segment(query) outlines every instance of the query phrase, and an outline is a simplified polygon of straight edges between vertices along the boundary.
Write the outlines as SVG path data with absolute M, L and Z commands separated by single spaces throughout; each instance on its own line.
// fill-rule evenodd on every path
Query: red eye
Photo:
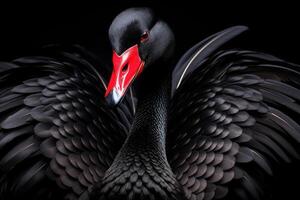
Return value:
M 148 32 L 145 32 L 141 35 L 140 42 L 144 42 L 148 40 L 149 35 Z

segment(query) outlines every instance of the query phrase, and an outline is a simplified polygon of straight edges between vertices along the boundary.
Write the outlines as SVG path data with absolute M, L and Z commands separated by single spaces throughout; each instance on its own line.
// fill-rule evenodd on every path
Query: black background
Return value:
M 178 54 L 183 53 L 186 49 L 206 36 L 229 26 L 241 24 L 249 26 L 250 30 L 244 37 L 240 39 L 245 47 L 256 50 L 261 50 L 271 53 L 288 60 L 300 63 L 300 59 L 298 55 L 298 48 L 300 44 L 299 34 L 300 35 L 299 25 L 300 13 L 296 8 L 300 7 L 287 1 L 279 3 L 262 1 L 248 1 L 238 2 L 228 1 L 221 3 L 223 1 L 190 1 L 186 0 L 172 1 L 140 1 L 136 0 L 128 1 L 110 1 L 106 0 L 95 3 L 91 3 L 84 1 L 77 3 L 70 1 L 66 3 L 61 2 L 45 1 L 33 4 L 25 3 L 13 3 L 10 5 L 0 5 L 0 58 L 4 59 L 26 54 L 30 54 L 31 51 L 49 43 L 78 43 L 92 48 L 97 51 L 102 50 L 104 54 L 110 56 L 110 48 L 107 38 L 107 31 L 110 24 L 115 15 L 125 8 L 136 6 L 147 6 L 152 7 L 159 16 L 169 23 L 175 34 L 177 39 L 177 49 Z
M 240 24 L 249 26 L 250 31 L 242 36 L 236 43 L 236 47 L 243 47 L 254 50 L 259 50 L 273 54 L 282 58 L 296 63 L 300 63 L 299 49 L 300 39 L 299 21 L 300 17 L 299 6 L 286 1 L 277 3 L 271 2 L 244 2 L 198 1 L 138 1 L 99 1 L 95 3 L 83 2 L 85 3 L 63 2 L 43 2 L 32 4 L 27 4 L 14 3 L 10 5 L 1 5 L 0 10 L 0 60 L 8 60 L 20 56 L 34 54 L 41 46 L 52 43 L 69 44 L 76 43 L 87 47 L 110 63 L 111 50 L 107 38 L 107 31 L 110 23 L 116 14 L 125 8 L 136 6 L 151 6 L 159 16 L 169 23 L 175 34 L 177 41 L 177 55 L 181 54 L 189 47 L 209 35 L 226 27 Z M 300 171 L 299 165 L 295 164 L 284 169 L 274 183 L 273 189 L 274 199 L 299 199 L 298 195 L 300 187 L 299 181 L 300 176 L 295 172 Z

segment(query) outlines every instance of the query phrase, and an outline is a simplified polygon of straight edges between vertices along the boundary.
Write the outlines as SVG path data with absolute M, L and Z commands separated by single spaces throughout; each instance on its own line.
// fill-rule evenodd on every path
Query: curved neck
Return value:
M 182 192 L 167 160 L 166 149 L 166 141 L 167 122 L 169 98 L 170 94 L 169 79 L 166 75 L 159 77 L 149 88 L 144 84 L 140 89 L 138 95 L 138 103 L 134 120 L 131 129 L 127 138 L 111 166 L 107 171 L 103 179 L 106 185 L 106 179 L 108 185 L 111 184 L 111 180 L 117 180 L 117 177 L 121 177 L 121 173 L 126 174 L 126 177 L 136 177 L 136 174 L 146 174 L 142 177 L 149 177 L 143 187 L 148 188 L 149 191 L 156 191 L 148 195 L 153 198 L 162 194 L 172 197 L 171 199 L 180 199 L 173 196 L 181 195 Z M 153 80 L 153 76 L 152 79 L 149 72 L 147 75 L 143 77 L 143 81 Z M 171 189 L 170 191 L 164 189 L 166 183 Z M 135 191 L 132 192 L 139 196 L 139 193 Z M 161 174 L 163 171 L 164 175 Z
M 140 148 L 145 148 L 149 147 L 151 149 L 155 148 L 159 148 L 159 153 L 165 154 L 165 140 L 167 125 L 168 107 L 170 95 L 170 87 L 169 74 L 167 70 L 156 70 L 159 69 L 167 69 L 166 66 L 156 65 L 155 68 L 150 68 L 147 72 L 146 70 L 137 84 L 140 86 L 137 90 L 138 103 L 135 116 L 132 127 L 126 142 L 129 146 L 134 145 L 131 147 L 135 149 Z
M 141 95 L 139 98 L 136 113 L 131 130 L 130 136 L 134 134 L 134 137 L 154 137 L 150 139 L 154 139 L 159 138 L 160 141 L 155 142 L 164 142 L 167 123 L 167 117 L 169 98 L 169 90 L 168 81 L 162 81 L 161 85 L 153 85 L 151 89 L 146 89 L 139 94 Z
M 166 75 L 154 80 L 156 82 L 150 85 L 152 86 L 147 88 L 145 84 L 140 89 L 138 96 L 138 104 L 134 120 L 129 134 L 125 142 L 103 179 L 105 186 L 102 188 L 109 188 L 110 184 L 121 186 L 125 182 L 119 182 L 122 180 L 130 180 L 134 177 L 143 183 L 141 187 L 151 191 L 151 193 L 145 195 L 147 199 L 163 199 L 160 197 L 167 197 L 171 199 L 183 199 L 182 196 L 183 193 L 168 162 L 166 152 L 166 141 L 167 122 L 169 98 L 170 94 L 169 79 Z M 140 191 L 130 186 L 126 191 L 125 198 L 129 193 L 140 197 Z M 142 81 L 154 81 L 147 72 L 147 76 L 144 76 Z M 130 177 L 128 178 L 121 179 L 117 177 Z M 136 185 L 132 180 L 131 183 Z M 146 177 L 146 180 L 142 180 Z

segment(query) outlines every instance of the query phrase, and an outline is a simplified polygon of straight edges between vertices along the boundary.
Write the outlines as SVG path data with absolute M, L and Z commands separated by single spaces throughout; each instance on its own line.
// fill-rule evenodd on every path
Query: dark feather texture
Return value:
M 203 40 L 195 45 L 184 54 L 178 62 L 175 67 L 172 73 L 172 85 L 171 94 L 173 95 L 178 88 L 185 77 L 186 77 L 203 64 L 204 61 L 214 52 L 218 50 L 221 46 L 225 44 L 233 38 L 237 36 L 247 30 L 248 28 L 244 26 L 234 26 L 214 34 Z
M 128 95 L 118 109 L 109 108 L 104 101 L 105 84 L 104 79 L 100 74 L 108 74 L 107 69 L 103 67 L 96 70 L 90 62 L 85 50 L 85 59 L 80 56 L 82 49 L 74 48 L 65 53 L 49 53 L 49 57 L 30 57 L 18 59 L 11 63 L 0 63 L 0 70 L 0 117 L 0 185 L 0 199 L 18 199 L 22 198 L 37 199 L 52 199 L 63 198 L 76 199 L 95 183 L 99 181 L 110 164 L 124 141 L 130 126 L 134 110 L 133 100 Z
M 298 121 L 300 114 L 299 104 L 300 86 L 300 67 L 268 55 L 256 52 L 233 50 L 226 50 L 213 55 L 183 81 L 182 85 L 175 93 L 171 107 L 168 137 L 168 156 L 172 167 L 184 189 L 187 199 L 221 199 L 225 197 L 232 199 L 263 199 L 265 182 L 282 163 L 287 163 L 299 158 L 299 153 L 294 146 L 300 143 L 300 127 Z
M 55 52 L 44 54 L 48 56 L 19 58 L 10 63 L 0 63 L 0 200 L 15 200 L 23 198 L 36 200 L 71 199 L 87 200 L 91 197 L 106 199 L 149 199 L 203 200 L 218 199 L 263 199 L 266 182 L 277 170 L 281 165 L 300 158 L 297 146 L 300 141 L 300 126 L 298 121 L 300 113 L 300 67 L 271 56 L 256 52 L 236 50 L 217 51 L 219 46 L 243 31 L 245 27 L 235 27 L 210 37 L 197 45 L 185 54 L 176 67 L 172 79 L 167 81 L 159 80 L 139 101 L 140 107 L 136 110 L 135 105 L 137 100 L 131 87 L 123 101 L 115 108 L 108 107 L 104 100 L 104 94 L 108 70 L 97 61 L 85 50 L 80 47 L 75 47 L 59 53 Z M 177 84 L 188 62 L 191 67 L 184 75 L 178 88 L 174 90 L 174 82 Z M 209 44 L 213 45 L 199 56 L 194 57 L 198 49 Z M 173 81 L 173 97 L 169 103 L 169 81 Z M 136 119 L 132 127 L 133 115 Z M 212 39 L 217 43 L 209 43 Z

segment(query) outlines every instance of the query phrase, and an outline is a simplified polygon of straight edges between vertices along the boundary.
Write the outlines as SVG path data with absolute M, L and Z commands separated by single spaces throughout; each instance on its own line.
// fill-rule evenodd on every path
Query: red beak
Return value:
M 111 105 L 117 105 L 121 100 L 122 99 L 131 83 L 133 82 L 134 78 L 142 72 L 144 66 L 144 62 L 140 57 L 138 50 L 138 45 L 134 45 L 126 50 L 125 52 L 120 55 L 118 55 L 114 50 L 113 53 L 113 70 L 105 95 L 107 102 Z

